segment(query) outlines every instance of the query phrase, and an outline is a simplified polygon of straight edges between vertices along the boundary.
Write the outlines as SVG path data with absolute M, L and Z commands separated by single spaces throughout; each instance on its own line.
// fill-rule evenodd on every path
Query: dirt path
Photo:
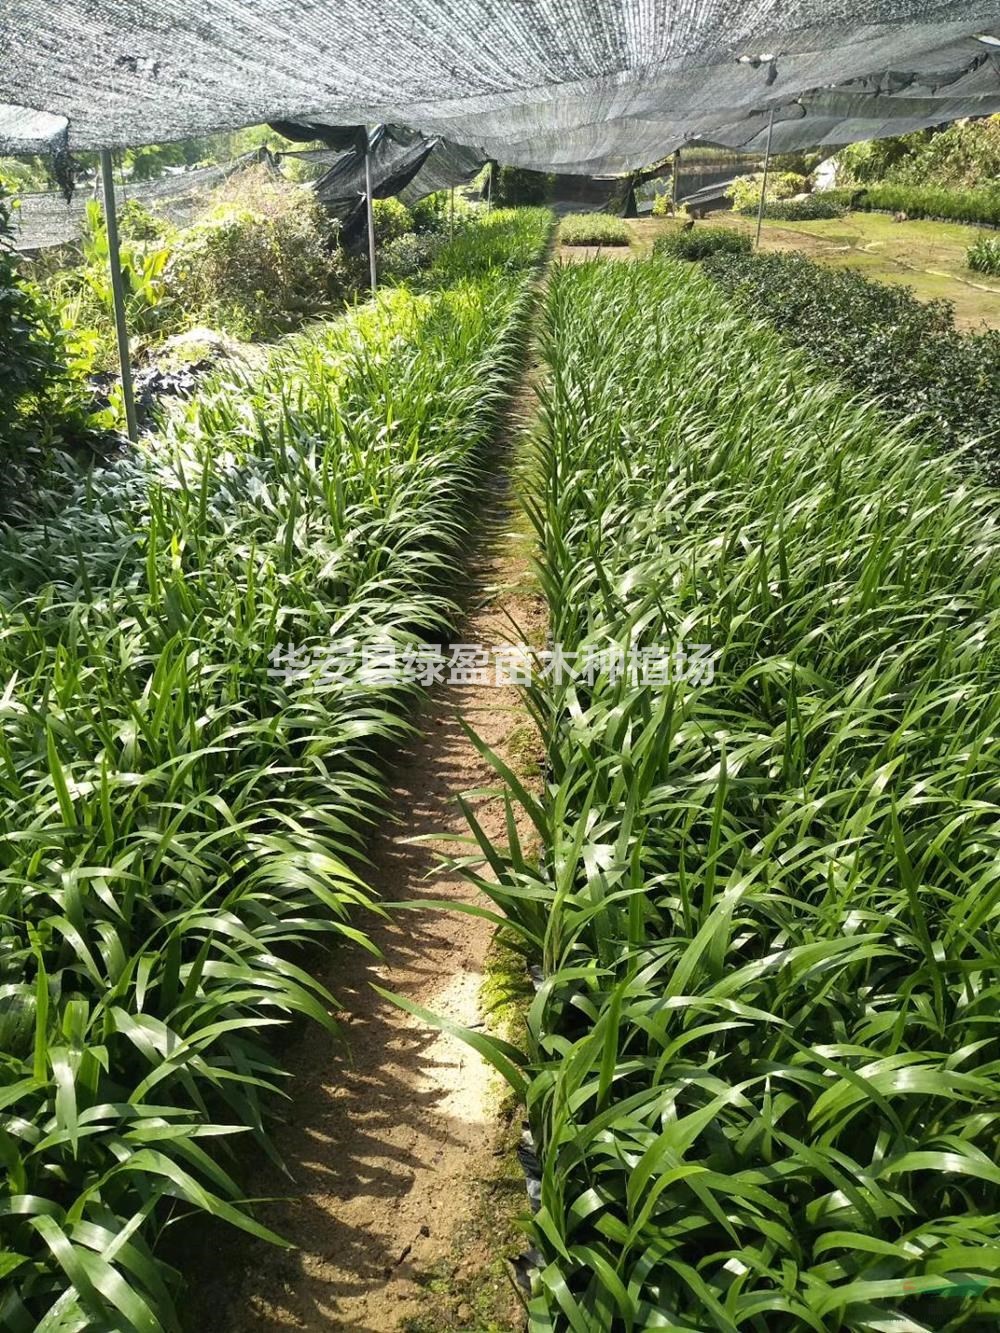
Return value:
M 262 1219 L 296 1244 L 294 1252 L 276 1251 L 240 1236 L 236 1265 L 220 1255 L 218 1281 L 195 1279 L 199 1292 L 190 1327 L 228 1333 L 341 1329 L 359 1333 L 521 1327 L 520 1304 L 502 1268 L 482 1203 L 503 1170 L 505 1132 L 496 1078 L 478 1055 L 461 1042 L 428 1028 L 373 992 L 373 981 L 468 1027 L 482 1023 L 480 991 L 493 932 L 490 923 L 463 914 L 407 910 L 388 923 L 362 922 L 385 956 L 381 963 L 356 950 L 337 954 L 324 980 L 342 1005 L 348 1052 L 315 1028 L 305 1032 L 290 1055 L 290 1119 L 275 1139 L 293 1180 L 266 1166 L 252 1188 L 256 1196 L 284 1196 L 259 1210 Z M 398 761 L 387 816 L 375 840 L 370 881 L 385 902 L 430 897 L 472 902 L 478 895 L 455 874 L 435 872 L 437 852 L 456 852 L 440 835 L 468 831 L 454 796 L 497 783 L 459 724 L 464 717 L 491 747 L 522 769 L 532 733 L 516 689 L 446 683 L 431 690 L 420 720 L 422 735 Z M 494 645 L 519 641 L 510 618 L 535 642 L 544 631 L 544 605 L 530 584 L 527 538 L 513 517 L 510 445 L 496 458 L 476 537 L 476 552 L 458 642 Z M 533 419 L 537 402 L 527 382 L 511 406 L 511 440 Z M 503 804 L 484 795 L 471 802 L 488 833 L 503 839 Z M 510 1180 L 509 1214 L 524 1207 L 523 1181 Z

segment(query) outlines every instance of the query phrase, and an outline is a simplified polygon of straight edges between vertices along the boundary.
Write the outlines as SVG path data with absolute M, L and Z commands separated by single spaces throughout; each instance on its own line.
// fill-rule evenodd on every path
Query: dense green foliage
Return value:
M 533 206 L 542 205 L 551 201 L 554 175 L 525 168 L 504 166 L 494 173 L 493 200 L 495 204 L 511 207 Z
M 438 258 L 438 290 L 389 290 L 320 332 L 288 341 L 254 383 L 220 379 L 165 436 L 132 453 L 0 541 L 0 670 L 4 727 L 0 759 L 0 1167 L 0 1326 L 12 1333 L 40 1328 L 129 1332 L 177 1328 L 173 1277 L 153 1253 L 159 1227 L 174 1213 L 201 1209 L 258 1234 L 228 1160 L 230 1135 L 249 1132 L 267 1152 L 267 1102 L 284 1078 L 271 1034 L 297 1014 L 330 1024 L 331 997 L 308 975 L 309 943 L 367 940 L 354 909 L 375 909 L 359 873 L 358 849 L 382 796 L 382 751 L 406 735 L 405 707 L 416 687 L 356 674 L 324 679 L 324 649 L 378 636 L 401 647 L 439 638 L 452 610 L 446 591 L 527 310 L 529 275 L 552 226 L 548 215 L 495 213 Z
M 68 348 L 55 313 L 40 290 L 25 278 L 19 258 L 10 246 L 10 204 L 0 194 L 0 513 L 8 517 L 34 468 L 43 463 L 49 446 L 65 445 L 85 432 L 85 416 L 81 395 L 66 369 Z
M 963 189 L 954 189 L 938 186 L 925 186 L 898 184 L 877 184 L 852 193 L 852 207 L 861 211 L 904 212 L 911 219 L 926 218 L 995 226 L 1000 224 L 1000 185 Z M 843 200 L 842 192 L 838 191 L 835 196 Z
M 127 318 L 134 362 L 154 354 L 165 339 L 193 328 L 208 326 L 243 340 L 270 339 L 347 305 L 368 283 L 366 258 L 348 252 L 339 245 L 338 228 L 307 189 L 283 178 L 265 165 L 253 165 L 234 174 L 207 197 L 203 209 L 190 226 L 179 229 L 162 216 L 131 200 L 122 205 L 119 218 Z M 111 300 L 106 233 L 101 206 L 91 203 L 77 261 L 52 268 L 43 284 L 68 340 L 73 366 L 78 378 L 117 367 L 117 350 Z M 376 200 L 374 212 L 380 272 L 387 279 L 408 279 L 428 266 L 439 249 L 449 220 L 440 193 L 409 209 L 397 199 Z M 465 204 L 459 211 L 462 226 L 475 216 Z
M 184 230 L 132 200 L 124 204 L 119 219 L 123 282 L 133 362 L 140 363 L 167 338 L 198 326 L 209 326 L 246 340 L 274 337 L 341 307 L 355 295 L 362 281 L 362 266 L 336 245 L 335 229 L 308 192 L 261 167 L 252 167 L 234 175 L 209 197 L 202 214 Z M 113 315 L 106 228 L 101 206 L 91 201 L 77 262 L 52 270 L 43 282 L 46 295 L 57 315 L 76 379 L 116 369 L 118 356 Z M 108 417 L 120 420 L 122 410 L 116 395 L 114 408 Z
M 89 201 L 78 263 L 52 271 L 43 282 L 46 294 L 59 315 L 74 368 L 79 376 L 117 367 L 117 352 L 107 230 L 101 204 Z M 127 326 L 137 348 L 150 345 L 186 326 L 185 308 L 167 274 L 175 238 L 173 228 L 133 201 L 123 208 L 119 225 L 121 264 Z
M 763 173 L 738 177 L 727 194 L 735 211 L 756 213 L 759 208 L 763 183 Z M 808 178 L 795 172 L 774 171 L 769 173 L 767 187 L 767 201 L 786 200 L 808 190 Z
M 732 227 L 696 225 L 688 230 L 680 229 L 658 237 L 654 244 L 654 254 L 661 256 L 694 261 L 703 259 L 714 253 L 734 254 L 749 253 L 752 247 L 750 237 Z
M 402 201 L 394 197 L 383 199 L 375 199 L 372 206 L 373 226 L 377 245 L 380 246 L 397 239 L 408 233 L 413 233 L 415 229 L 413 215 Z
M 711 258 L 706 264 L 707 272 L 748 314 L 765 318 L 853 387 L 876 399 L 894 416 L 921 416 L 938 445 L 967 449 L 992 477 L 1000 476 L 1000 400 L 994 390 L 1000 376 L 1000 332 L 964 335 L 956 331 L 949 302 L 920 302 L 906 287 L 869 281 L 855 269 L 831 269 L 794 253 L 760 253 L 751 256 Z
M 246 339 L 272 336 L 297 327 L 333 305 L 340 305 L 355 288 L 342 252 L 335 246 L 327 216 L 308 191 L 290 184 L 259 166 L 237 174 L 216 191 L 212 205 L 194 225 L 181 234 L 170 257 L 168 279 L 188 325 L 208 323 Z
M 809 221 L 830 219 L 843 217 L 847 210 L 843 203 L 825 193 L 813 193 L 802 199 L 796 199 L 765 201 L 763 215 L 765 219 L 777 221 Z M 744 210 L 745 215 L 756 216 L 758 209 Z
M 940 130 L 923 130 L 904 136 L 850 145 L 838 154 L 839 165 L 850 180 L 858 184 L 892 183 L 916 185 L 932 184 L 952 188 L 976 187 L 985 182 L 1000 180 L 1000 115 L 983 119 L 962 121 Z
M 379 272 L 383 280 L 409 279 L 431 265 L 445 243 L 445 236 L 440 233 L 417 233 L 409 232 L 395 238 L 379 250 L 377 259 Z
M 571 246 L 591 246 L 595 245 L 628 246 L 630 239 L 629 229 L 623 219 L 612 215 L 597 213 L 586 213 L 582 214 L 569 214 L 561 220 L 559 231 L 560 243 Z
M 45 159 L 37 156 L 19 158 L 0 157 L 0 193 L 15 195 L 28 192 L 44 191 L 53 185 L 46 170 Z
M 843 216 L 845 209 L 840 201 L 827 193 L 806 194 L 809 183 L 807 177 L 791 172 L 776 172 L 769 175 L 763 217 L 774 220 L 794 221 L 824 219 Z M 728 194 L 734 210 L 746 216 L 758 216 L 760 209 L 763 174 L 737 178 Z
M 675 209 L 672 195 L 669 190 L 656 192 L 652 203 L 651 216 L 658 217 L 673 216 L 681 212 L 680 205 Z
M 39 423 L 46 418 L 46 403 L 60 377 L 59 344 L 50 327 L 49 314 L 37 293 L 23 278 L 17 255 L 9 245 L 11 236 L 9 204 L 0 196 L 0 441 L 5 459 L 34 442 Z
M 967 255 L 967 261 L 970 269 L 987 274 L 1000 275 L 1000 238 L 984 235 L 977 240 L 969 249 Z
M 528 1017 L 528 1061 L 499 1046 L 494 1053 L 525 1098 L 542 1165 L 540 1208 L 529 1225 L 543 1261 L 531 1316 L 532 1333 L 622 1333 L 659 1328 L 758 1333 L 993 1330 L 1000 1315 L 1000 1173 L 996 1161 L 1000 1084 L 997 791 L 1000 780 L 1000 674 L 992 645 L 1000 628 L 1000 584 L 996 500 L 908 430 L 837 387 L 765 325 L 737 315 L 699 270 L 655 260 L 645 265 L 571 265 L 553 274 L 544 341 L 549 370 L 531 506 L 553 641 L 567 652 L 709 644 L 720 661 L 713 683 L 638 685 L 604 667 L 562 685 L 538 675 L 529 696 L 547 749 L 547 784 L 536 798 L 506 774 L 545 851 L 540 859 L 525 841 L 498 847 L 477 830 L 489 869 L 477 882 L 504 910 L 543 975 Z

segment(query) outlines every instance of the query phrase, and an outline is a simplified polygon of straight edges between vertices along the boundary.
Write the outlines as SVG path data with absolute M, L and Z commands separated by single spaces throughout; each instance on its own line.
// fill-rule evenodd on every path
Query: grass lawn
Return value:
M 838 219 L 803 222 L 765 222 L 762 238 L 763 249 L 802 250 L 813 258 L 835 266 L 860 268 L 872 279 L 909 285 L 921 300 L 944 298 L 954 302 L 956 326 L 962 329 L 1000 328 L 1000 281 L 968 270 L 965 262 L 967 249 L 982 233 L 983 229 L 946 222 L 918 221 L 895 223 L 888 215 L 859 213 Z M 648 254 L 656 237 L 676 226 L 670 219 L 646 218 L 631 222 L 637 250 Z M 753 233 L 756 221 L 729 213 L 718 213 L 707 220 L 711 225 L 725 224 Z

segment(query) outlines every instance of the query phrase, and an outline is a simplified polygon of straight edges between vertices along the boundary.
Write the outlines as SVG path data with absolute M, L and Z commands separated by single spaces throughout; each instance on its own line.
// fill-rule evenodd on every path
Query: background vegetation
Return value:
M 0 195 L 0 519 L 8 520 L 29 505 L 34 478 L 48 466 L 52 449 L 76 447 L 90 440 L 86 389 L 68 368 L 71 355 L 68 339 L 55 309 L 40 289 L 25 277 L 20 259 L 10 245 L 9 204 Z
M 750 315 L 766 319 L 792 341 L 807 349 L 809 355 L 898 418 L 920 419 L 938 446 L 957 449 L 994 479 L 1000 476 L 1000 401 L 990 389 L 1000 375 L 1000 332 L 963 335 L 954 328 L 951 306 L 946 301 L 921 302 L 905 287 L 870 281 L 856 270 L 827 268 L 795 253 L 761 253 L 713 257 L 706 261 L 706 271 L 736 305 Z
M 983 119 L 963 121 L 941 129 L 919 131 L 909 135 L 855 144 L 840 150 L 838 161 L 845 175 L 843 184 L 869 185 L 879 183 L 890 183 L 917 186 L 934 185 L 959 189 L 975 189 L 988 183 L 1000 181 L 1000 115 Z
M 596 245 L 613 246 L 628 246 L 630 241 L 630 232 L 625 222 L 620 217 L 599 213 L 568 214 L 560 223 L 559 238 L 562 244 L 572 246 L 592 246 Z

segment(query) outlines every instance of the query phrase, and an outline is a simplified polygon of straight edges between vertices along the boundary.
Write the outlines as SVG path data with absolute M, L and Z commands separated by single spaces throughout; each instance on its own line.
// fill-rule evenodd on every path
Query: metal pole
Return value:
M 371 143 L 371 135 L 366 131 L 365 162 L 367 222 L 370 266 L 370 284 L 372 295 L 377 292 L 377 273 L 373 208 L 370 147 Z
M 673 157 L 672 182 L 672 211 L 676 214 L 678 203 L 678 182 L 681 152 L 679 148 L 675 150 Z
M 487 209 L 488 215 L 492 210 L 492 191 L 493 169 L 493 163 L 488 163 L 487 192 Z
M 107 230 L 110 272 L 123 396 L 129 440 L 135 443 L 138 439 L 138 433 L 125 311 L 115 199 L 111 151 L 103 148 L 100 154 L 105 216 Z
M 769 172 L 775 109 L 773 105 L 770 111 L 763 178 L 756 230 L 755 249 L 759 249 Z

